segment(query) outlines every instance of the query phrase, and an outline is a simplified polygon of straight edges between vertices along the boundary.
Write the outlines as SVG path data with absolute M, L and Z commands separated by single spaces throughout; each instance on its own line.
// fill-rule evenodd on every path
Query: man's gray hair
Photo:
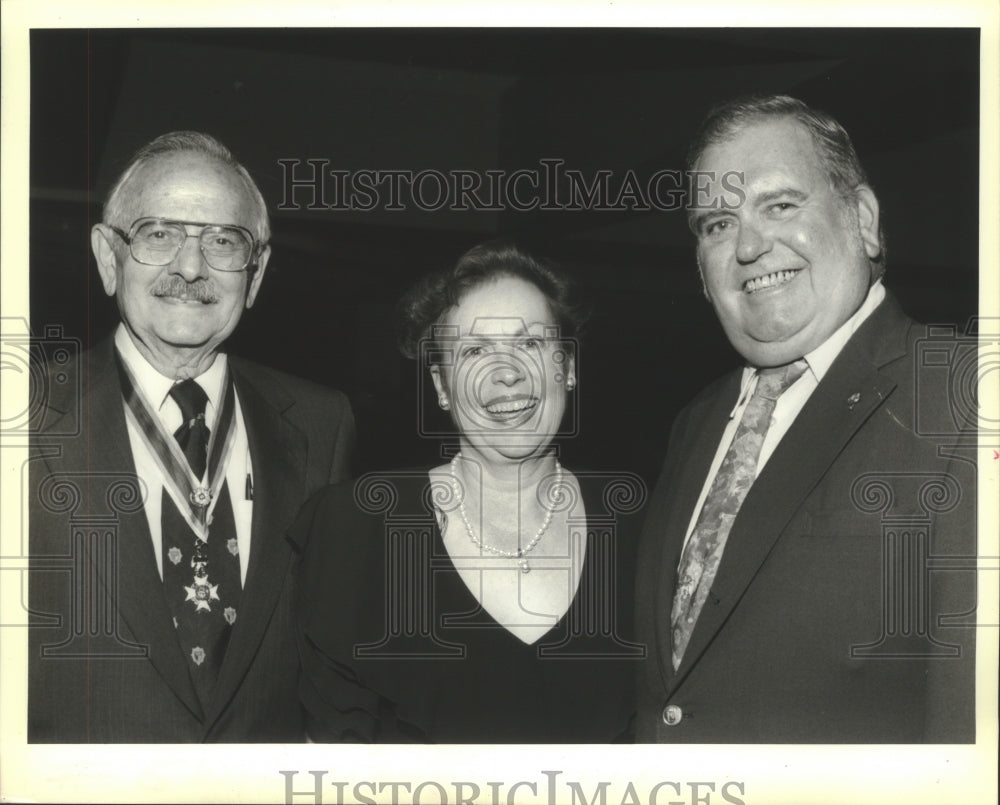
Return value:
M 103 223 L 125 229 L 133 222 L 125 220 L 130 189 L 129 183 L 136 171 L 143 165 L 161 156 L 187 152 L 202 154 L 232 168 L 241 178 L 256 210 L 254 234 L 260 246 L 267 244 L 270 236 L 269 219 L 265 202 L 259 189 L 247 170 L 220 141 L 210 135 L 195 131 L 177 131 L 161 135 L 138 150 L 133 156 L 112 187 L 105 201 L 103 213 Z

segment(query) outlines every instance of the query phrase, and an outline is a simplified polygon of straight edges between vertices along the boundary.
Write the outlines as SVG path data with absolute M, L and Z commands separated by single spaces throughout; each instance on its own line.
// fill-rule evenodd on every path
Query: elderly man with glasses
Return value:
M 79 384 L 52 382 L 31 468 L 30 536 L 33 571 L 30 579 L 29 742 L 102 742 L 301 741 L 302 723 L 297 697 L 297 657 L 290 620 L 290 550 L 283 533 L 305 498 L 323 484 L 346 479 L 355 426 L 344 395 L 225 354 L 221 348 L 259 292 L 270 255 L 268 214 L 261 194 L 246 169 L 215 138 L 196 132 L 173 132 L 139 149 L 108 195 L 102 222 L 93 227 L 91 241 L 104 291 L 116 298 L 122 321 L 111 338 L 80 356 Z M 78 405 L 80 428 L 59 427 Z

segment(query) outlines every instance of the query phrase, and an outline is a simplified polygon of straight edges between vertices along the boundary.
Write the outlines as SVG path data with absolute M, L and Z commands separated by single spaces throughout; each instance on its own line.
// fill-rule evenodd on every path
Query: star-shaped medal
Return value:
M 215 600 L 220 600 L 218 593 L 218 585 L 211 584 L 206 576 L 200 580 L 196 577 L 193 581 L 193 586 L 185 586 L 185 590 L 187 594 L 185 601 L 193 601 L 195 604 L 196 611 L 211 611 L 210 601 Z

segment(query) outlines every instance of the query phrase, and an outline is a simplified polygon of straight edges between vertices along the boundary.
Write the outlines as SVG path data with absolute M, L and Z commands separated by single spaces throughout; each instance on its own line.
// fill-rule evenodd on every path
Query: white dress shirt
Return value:
M 764 439 L 758 459 L 755 478 L 760 473 L 779 443 L 850 338 L 885 298 L 885 289 L 879 279 L 870 288 L 865 300 L 856 312 L 822 344 L 804 357 L 809 369 L 777 399 L 770 425 Z M 757 383 L 758 373 L 756 368 L 747 366 L 743 371 L 740 394 L 730 416 L 689 523 L 685 540 L 685 546 L 692 533 L 710 488 L 727 452 Z
M 241 583 L 245 584 L 250 550 L 253 503 L 246 498 L 247 480 L 253 476 L 247 437 L 238 395 L 235 395 L 234 440 L 225 471 L 236 529 L 241 578 Z M 159 373 L 138 350 L 124 324 L 120 324 L 114 336 L 115 346 L 134 377 L 140 393 L 158 417 L 163 426 L 166 438 L 173 439 L 173 434 L 182 423 L 182 415 L 179 406 L 168 393 L 176 381 Z M 161 501 L 164 484 L 159 465 L 123 399 L 129 440 L 137 474 L 142 483 L 144 494 L 143 506 L 148 522 L 158 569 L 162 579 Z M 227 356 L 219 352 L 209 369 L 195 379 L 208 396 L 205 415 L 206 427 L 213 429 L 222 403 L 227 366 Z M 179 508 L 188 506 L 187 501 L 174 501 Z

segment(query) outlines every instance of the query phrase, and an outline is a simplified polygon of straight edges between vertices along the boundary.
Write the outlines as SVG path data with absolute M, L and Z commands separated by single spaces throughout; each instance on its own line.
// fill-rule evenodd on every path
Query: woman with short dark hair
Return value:
M 458 441 L 442 450 L 445 462 L 428 469 L 366 475 L 353 485 L 330 487 L 306 506 L 291 536 L 302 548 L 299 607 L 303 672 L 301 691 L 313 740 L 469 742 L 608 742 L 628 737 L 634 664 L 644 651 L 629 641 L 632 543 L 645 490 L 638 476 L 574 473 L 562 466 L 554 442 L 577 384 L 576 338 L 586 317 L 567 274 L 509 244 L 484 244 L 466 252 L 453 269 L 424 278 L 401 302 L 403 352 L 428 366 L 440 407 L 449 413 Z

